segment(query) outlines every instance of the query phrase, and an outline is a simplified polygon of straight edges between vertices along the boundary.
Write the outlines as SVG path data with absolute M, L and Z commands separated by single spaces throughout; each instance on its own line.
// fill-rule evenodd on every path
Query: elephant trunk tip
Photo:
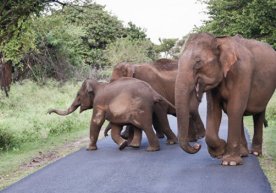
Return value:
M 201 145 L 197 143 L 196 143 L 192 146 L 188 143 L 179 143 L 181 148 L 186 152 L 190 154 L 194 154 L 198 152 L 201 148 Z

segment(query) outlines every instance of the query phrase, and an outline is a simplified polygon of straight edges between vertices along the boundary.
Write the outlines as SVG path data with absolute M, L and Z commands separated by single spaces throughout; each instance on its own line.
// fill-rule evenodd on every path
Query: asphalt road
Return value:
M 220 165 L 220 160 L 209 157 L 204 139 L 200 140 L 202 147 L 201 151 L 193 156 L 186 153 L 177 145 L 166 145 L 165 140 L 161 140 L 161 151 L 151 153 L 145 151 L 147 145 L 147 141 L 144 135 L 141 149 L 133 149 L 128 147 L 120 152 L 110 137 L 102 139 L 98 143 L 98 150 L 94 152 L 88 152 L 84 149 L 63 158 L 14 184 L 0 193 L 103 193 L 129 193 L 133 192 L 138 193 L 272 193 L 271 187 L 259 165 L 258 160 L 252 155 L 244 159 L 244 165 L 233 167 L 224 167 Z M 220 135 L 225 139 L 226 133 L 226 117 L 223 118 Z M 204 101 L 200 108 L 203 120 L 205 121 L 205 105 Z M 170 117 L 171 126 L 176 132 L 176 118 Z

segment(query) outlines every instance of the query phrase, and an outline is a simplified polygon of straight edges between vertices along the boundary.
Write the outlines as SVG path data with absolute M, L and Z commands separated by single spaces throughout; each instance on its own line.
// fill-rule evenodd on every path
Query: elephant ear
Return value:
M 125 69 L 126 69 L 126 76 L 129 77 L 134 77 L 134 73 L 135 69 L 134 64 L 125 64 L 127 65 Z
M 217 38 L 219 53 L 219 60 L 222 65 L 223 70 L 223 74 L 226 79 L 226 77 L 228 72 L 231 68 L 237 61 L 237 55 L 234 43 L 228 38 L 230 37 L 225 37 L 221 38 Z
M 89 93 L 93 92 L 93 85 L 91 80 L 87 80 L 86 83 L 86 88 L 88 92 Z

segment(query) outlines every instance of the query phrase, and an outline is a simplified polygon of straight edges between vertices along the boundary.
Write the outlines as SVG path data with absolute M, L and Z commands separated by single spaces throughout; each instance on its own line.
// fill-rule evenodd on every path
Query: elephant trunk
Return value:
M 189 143 L 188 131 L 189 129 L 189 120 L 190 112 L 195 110 L 194 109 L 190 109 L 191 107 L 190 102 L 194 92 L 195 84 L 193 81 L 192 75 L 185 73 L 185 76 L 184 74 L 178 75 L 176 80 L 175 95 L 176 109 L 178 128 L 178 135 L 180 147 L 186 152 L 192 154 L 197 153 L 200 149 L 201 148 L 200 144 L 195 143 L 192 147 Z M 190 82 L 187 80 L 191 80 Z
M 59 114 L 57 115 L 65 116 L 70 114 L 76 110 L 80 105 L 80 102 L 79 104 L 78 100 L 77 98 L 67 110 L 63 110 L 53 109 L 48 110 L 48 112 L 49 114 L 54 113 Z

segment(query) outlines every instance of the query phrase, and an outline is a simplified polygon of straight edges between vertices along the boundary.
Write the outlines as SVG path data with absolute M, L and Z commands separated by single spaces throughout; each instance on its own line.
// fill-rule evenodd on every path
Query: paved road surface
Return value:
M 166 145 L 164 140 L 161 141 L 161 151 L 150 153 L 145 151 L 147 144 L 145 137 L 143 138 L 142 147 L 138 149 L 127 148 L 120 152 L 109 137 L 98 142 L 98 150 L 94 152 L 88 152 L 84 149 L 70 155 L 54 163 L 27 177 L 4 190 L 0 193 L 132 193 L 232 193 L 272 193 L 271 188 L 259 165 L 258 160 L 253 156 L 244 159 L 244 165 L 235 167 L 222 167 L 219 160 L 210 157 L 207 151 L 204 139 L 200 141 L 202 148 L 198 154 L 190 155 L 181 150 L 177 145 Z M 220 135 L 225 139 L 226 133 L 226 117 L 224 117 Z M 201 115 L 205 122 L 205 102 L 201 106 Z M 176 118 L 170 117 L 171 126 L 176 130 Z

